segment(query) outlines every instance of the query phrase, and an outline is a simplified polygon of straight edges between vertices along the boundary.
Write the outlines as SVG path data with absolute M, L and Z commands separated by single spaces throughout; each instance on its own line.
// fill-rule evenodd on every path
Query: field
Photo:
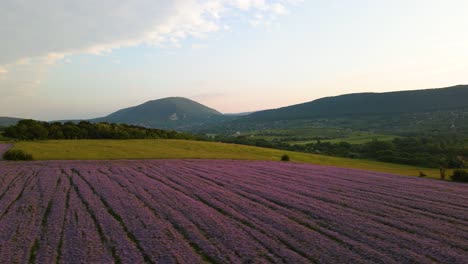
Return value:
M 362 169 L 396 174 L 412 176 L 418 176 L 421 170 L 431 178 L 439 178 L 439 173 L 437 169 L 424 168 L 365 160 L 350 159 L 327 156 L 285 151 L 263 148 L 230 144 L 181 140 L 50 140 L 48 141 L 16 142 L 14 148 L 23 150 L 33 155 L 35 160 L 104 160 L 127 159 L 230 159 L 253 160 L 279 160 L 282 154 L 288 154 L 293 162 L 299 162 Z
M 354 133 L 345 129 L 333 128 L 311 127 L 307 126 L 303 127 L 299 126 L 294 128 L 266 129 L 249 131 L 245 135 L 256 138 L 261 138 L 267 140 L 278 140 L 287 141 L 289 139 L 297 137 L 310 139 L 317 138 L 341 138 L 348 137 Z
M 2 144 L 0 141 L 0 160 L 1 160 L 3 155 L 6 151 L 12 147 L 12 145 L 10 144 Z
M 359 131 L 354 131 L 345 129 L 333 128 L 304 128 L 300 129 L 287 129 L 267 130 L 260 132 L 253 131 L 245 135 L 253 139 L 263 139 L 269 141 L 281 141 L 293 145 L 303 145 L 317 142 L 317 137 L 322 142 L 336 143 L 345 142 L 352 144 L 363 144 L 374 140 L 385 141 L 390 141 L 398 137 L 398 136 Z
M 351 144 L 360 144 L 375 140 L 386 141 L 392 140 L 398 136 L 386 134 L 364 131 L 334 127 L 329 127 L 318 124 L 309 124 L 305 121 L 296 121 L 293 125 L 289 125 L 285 128 L 252 130 L 241 135 L 254 139 L 263 139 L 269 141 L 279 141 L 291 144 L 303 144 L 316 143 L 318 137 L 322 143 L 323 142 L 337 143 L 342 142 L 347 142 Z
M 5 263 L 72 263 L 78 260 L 82 263 L 306 263 L 465 263 L 468 259 L 468 208 L 464 202 L 468 197 L 466 186 L 462 184 L 313 165 L 262 161 L 168 160 L 142 161 L 45 161 L 22 163 L 0 163 L 0 227 L 0 258 Z
M 374 134 L 360 133 L 357 135 L 346 137 L 333 139 L 329 139 L 319 140 L 323 143 L 327 142 L 331 143 L 335 143 L 346 142 L 352 144 L 361 144 L 373 141 L 373 140 L 386 141 L 390 141 L 398 137 L 396 136 L 388 135 Z M 292 141 L 287 143 L 292 144 L 302 144 L 300 145 L 306 144 L 315 143 L 318 141 L 316 140 L 308 140 L 304 141 Z

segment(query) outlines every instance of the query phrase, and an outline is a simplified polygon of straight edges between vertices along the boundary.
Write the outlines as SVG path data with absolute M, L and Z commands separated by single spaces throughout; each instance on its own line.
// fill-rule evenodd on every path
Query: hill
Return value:
M 191 128 L 211 123 L 223 118 L 223 115 L 218 111 L 186 98 L 178 97 L 171 97 L 162 99 L 149 101 L 140 105 L 119 110 L 105 117 L 94 119 L 90 121 L 95 122 L 99 122 L 122 123 L 147 127 L 165 129 L 188 130 Z
M 19 120 L 20 122 L 21 118 L 5 117 L 0 117 L 0 127 L 4 127 L 12 125 L 15 125 Z
M 313 101 L 281 108 L 255 112 L 247 116 L 239 117 L 234 121 L 224 126 L 234 131 L 250 131 L 270 129 L 297 129 L 306 127 L 323 128 L 329 127 L 359 130 L 376 131 L 394 134 L 406 132 L 437 130 L 444 131 L 454 130 L 468 132 L 468 84 L 445 88 L 379 93 L 364 93 L 348 94 L 332 97 L 321 98 Z
M 276 109 L 267 110 L 250 113 L 230 114 L 222 114 L 216 110 L 186 98 L 178 97 L 172 97 L 149 101 L 143 104 L 119 110 L 107 116 L 88 120 L 92 122 L 99 122 L 120 123 L 145 127 L 211 134 L 233 135 L 240 131 L 243 135 L 266 137 L 288 141 L 307 141 L 319 139 L 332 140 L 353 137 L 356 130 L 368 133 L 368 138 L 375 138 L 375 135 L 404 135 L 417 132 L 451 132 L 468 134 L 468 84 L 445 88 L 379 93 L 357 93 L 323 98 L 308 102 Z M 13 124 L 21 119 L 7 118 L 0 118 L 0 126 Z M 330 136 L 337 133 L 341 136 Z
M 292 161 L 299 162 L 369 170 L 411 176 L 417 176 L 421 170 L 430 177 L 437 178 L 439 174 L 438 170 L 434 169 L 365 160 L 361 160 L 303 153 L 242 145 L 199 141 L 158 139 L 156 140 L 54 140 L 19 142 L 15 143 L 14 149 L 20 149 L 33 155 L 35 160 L 104 160 L 127 159 L 227 159 L 250 160 L 279 160 L 283 154 L 289 155 Z
M 420 113 L 425 112 L 442 111 L 468 108 L 468 85 L 459 85 L 454 87 L 434 89 L 378 93 L 364 93 L 348 94 L 332 97 L 327 97 L 304 103 L 276 109 L 260 111 L 247 116 L 246 119 L 255 120 L 279 120 L 313 118 L 338 117 L 348 117 L 368 115 L 397 114 Z

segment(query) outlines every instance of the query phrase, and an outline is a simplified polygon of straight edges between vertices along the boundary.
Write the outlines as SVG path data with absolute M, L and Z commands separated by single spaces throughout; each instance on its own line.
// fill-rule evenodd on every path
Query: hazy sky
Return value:
M 468 83 L 468 0 L 277 0 L 132 0 L 41 0 L 0 0 L 0 116 L 26 117 L 46 120 L 103 116 L 121 108 L 136 105 L 146 101 L 171 96 L 188 97 L 224 112 L 240 112 L 272 108 L 308 101 L 325 96 L 356 92 L 375 92 L 442 87 Z

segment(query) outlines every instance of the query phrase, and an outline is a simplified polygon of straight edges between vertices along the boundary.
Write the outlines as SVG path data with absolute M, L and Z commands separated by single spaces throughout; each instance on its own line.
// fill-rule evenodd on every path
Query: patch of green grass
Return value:
M 331 139 L 327 139 L 319 140 L 323 143 L 329 142 L 334 144 L 342 142 L 346 142 L 352 144 L 361 144 L 369 142 L 374 140 L 385 141 L 390 141 L 398 137 L 396 136 L 390 135 L 376 134 L 361 132 L 344 137 Z M 317 142 L 317 140 L 306 140 L 302 141 L 292 141 L 288 142 L 289 144 L 296 145 L 303 145 Z
M 253 131 L 244 134 L 250 135 L 256 138 L 262 138 L 266 140 L 273 139 L 282 139 L 298 137 L 302 137 L 313 138 L 318 137 L 341 138 L 347 136 L 355 132 L 344 129 L 336 128 L 328 128 L 306 127 L 295 127 L 297 128 L 279 129 L 269 129 L 258 131 Z
M 323 142 L 337 143 L 342 142 L 346 142 L 352 144 L 361 144 L 369 142 L 374 140 L 385 141 L 390 141 L 398 137 L 396 136 L 389 135 L 371 134 L 364 135 L 366 134 L 362 135 L 345 138 L 343 138 L 328 140 L 323 140 Z
M 268 141 L 279 140 L 292 145 L 303 145 L 317 142 L 316 138 L 323 138 L 319 141 L 324 142 L 334 143 L 347 142 L 351 144 L 361 144 L 375 140 L 386 141 L 390 141 L 398 137 L 397 136 L 361 131 L 354 131 L 346 129 L 334 128 L 323 128 L 303 127 L 305 128 L 287 129 L 275 129 L 265 130 L 258 132 L 253 131 L 245 134 L 245 135 L 255 139 L 263 139 Z
M 182 140 L 160 140 L 58 140 L 23 142 L 17 142 L 14 147 L 32 154 L 36 160 L 103 160 L 126 159 L 229 159 L 252 160 L 270 160 L 279 161 L 282 155 L 289 155 L 291 162 L 298 162 L 368 170 L 411 176 L 418 176 L 420 171 L 424 172 L 429 178 L 439 178 L 439 173 L 437 169 L 424 168 L 366 160 L 351 159 L 303 153 L 231 144 Z

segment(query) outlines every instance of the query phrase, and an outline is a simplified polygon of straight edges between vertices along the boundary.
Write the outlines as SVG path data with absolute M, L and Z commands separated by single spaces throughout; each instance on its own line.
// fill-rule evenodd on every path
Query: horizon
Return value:
M 271 108 L 254 110 L 250 111 L 232 112 L 223 112 L 219 110 L 208 105 L 202 104 L 207 107 L 215 110 L 219 112 L 223 115 L 249 114 L 262 111 L 279 109 L 281 108 L 298 105 L 305 103 L 309 103 L 319 99 L 331 97 L 336 97 L 345 95 L 356 94 L 360 94 L 371 93 L 378 94 L 398 92 L 412 91 L 435 90 L 439 89 L 452 88 L 462 86 L 468 86 L 468 84 L 458 84 L 445 87 L 427 88 L 410 90 L 396 91 L 374 92 L 358 92 L 346 94 L 340 94 L 323 97 L 317 98 L 310 100 L 289 105 L 280 106 L 275 108 Z M 197 103 L 201 103 L 191 98 L 175 95 L 177 96 L 170 96 L 162 98 L 152 99 L 141 102 L 135 105 L 127 106 L 114 110 L 108 113 L 101 116 L 97 116 L 88 118 L 68 118 L 60 119 L 40 120 L 47 122 L 61 121 L 74 120 L 74 121 L 81 120 L 86 121 L 90 119 L 99 118 L 104 117 L 123 109 L 135 107 L 150 102 L 155 101 L 172 98 L 177 98 L 188 99 Z M 0 118 L 9 118 L 30 119 L 34 119 L 29 117 L 7 116 L 0 115 Z
M 8 0 L 0 12 L 0 31 L 4 40 L 0 45 L 0 116 L 22 117 L 43 120 L 86 119 L 104 116 L 120 109 L 176 94 L 195 101 L 226 114 L 250 112 L 279 108 L 311 101 L 324 97 L 363 92 L 385 92 L 446 87 L 459 83 L 466 83 L 468 37 L 458 34 L 468 27 L 468 20 L 464 13 L 468 6 L 466 2 L 454 0 L 441 4 L 437 1 L 393 1 L 389 3 L 369 3 L 365 1 L 328 1 L 324 3 L 296 0 L 204 0 L 152 1 L 150 5 L 144 0 L 138 0 L 131 3 L 102 1 L 92 5 L 82 2 L 62 5 L 59 0 L 50 0 L 46 11 L 33 2 L 21 4 L 12 0 Z

